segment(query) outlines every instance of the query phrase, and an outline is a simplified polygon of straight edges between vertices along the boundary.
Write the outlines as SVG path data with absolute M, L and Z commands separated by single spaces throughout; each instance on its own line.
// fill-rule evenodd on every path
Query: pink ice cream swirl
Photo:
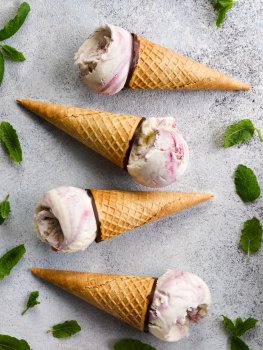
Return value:
M 187 167 L 189 160 L 189 149 L 186 142 L 178 129 L 174 118 L 168 117 L 164 118 L 149 118 L 143 122 L 135 137 L 135 141 L 132 147 L 127 168 L 130 175 L 139 183 L 148 187 L 162 187 L 170 185 L 180 179 L 183 175 Z
M 50 245 L 56 251 L 69 252 L 73 252 L 86 249 L 96 238 L 97 226 L 96 219 L 94 213 L 91 199 L 85 190 L 73 187 L 58 187 L 46 193 L 37 206 L 35 211 L 34 222 L 39 238 Z
M 165 341 L 177 341 L 189 335 L 189 325 L 200 322 L 203 317 L 206 316 L 209 307 L 211 303 L 211 295 L 208 287 L 204 281 L 199 277 L 193 274 L 186 272 L 180 272 L 176 270 L 168 270 L 164 275 L 157 280 L 157 284 L 149 313 L 149 331 L 158 338 Z
M 120 91 L 124 86 L 127 80 L 132 59 L 133 43 L 133 39 L 131 33 L 117 26 L 105 24 L 95 30 L 82 45 L 74 56 L 75 63 L 79 68 L 81 76 L 83 76 L 85 82 L 90 88 L 99 93 L 107 95 L 112 95 Z

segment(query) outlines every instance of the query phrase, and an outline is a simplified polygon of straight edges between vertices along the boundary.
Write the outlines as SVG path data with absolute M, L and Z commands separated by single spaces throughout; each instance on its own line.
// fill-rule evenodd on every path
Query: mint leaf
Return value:
M 5 199 L 4 201 L 0 202 L 0 225 L 2 225 L 5 220 L 8 216 L 11 210 L 10 209 L 9 194 Z
M 236 337 L 232 337 L 231 340 L 231 350 L 249 350 L 249 348 L 240 338 Z
M 241 232 L 240 243 L 240 247 L 249 255 L 256 252 L 260 249 L 261 245 L 262 237 L 262 227 L 260 221 L 255 217 L 250 220 L 247 220 L 244 224 L 243 228 Z
M 4 74 L 4 58 L 2 53 L 0 51 L 0 87 L 1 85 L 3 80 Z
M 72 320 L 70 321 L 65 321 L 64 323 L 58 324 L 52 327 L 48 332 L 51 332 L 54 337 L 59 338 L 66 338 L 71 336 L 81 331 L 81 328 L 77 322 L 78 321 Z
M 14 160 L 15 162 L 20 163 L 22 160 L 22 151 L 21 147 L 16 131 L 12 126 L 12 125 L 7 122 L 2 122 L 0 125 L 0 139 L 3 143 L 9 154 L 10 158 Z
M 6 57 L 12 61 L 21 62 L 26 60 L 26 58 L 24 57 L 23 53 L 15 49 L 15 48 L 8 45 L 3 45 L 1 48 Z
M 15 247 L 7 252 L 7 253 L 0 258 L 0 281 L 4 279 L 5 277 L 9 275 L 14 266 L 18 263 L 24 254 L 25 254 L 26 250 L 24 245 L 20 245 L 16 247 Z M 0 349 L 1 350 L 1 346 Z
M 238 317 L 235 322 L 236 328 L 236 330 L 238 326 L 239 328 L 243 323 L 243 322 L 242 318 Z
M 37 291 L 33 291 L 35 292 L 31 292 L 31 295 L 30 293 L 27 303 L 26 308 L 22 313 L 23 316 L 30 308 L 32 308 L 37 305 L 41 303 L 36 299 L 39 297 L 39 292 Z
M 224 134 L 224 147 L 226 148 L 231 147 L 234 145 L 239 144 L 246 141 L 251 139 L 254 135 L 254 132 L 257 131 L 259 137 L 261 142 L 263 142 L 263 140 L 261 134 L 259 130 L 255 128 L 251 120 L 247 119 L 245 119 L 238 122 L 228 126 Z
M 230 11 L 233 6 L 234 5 L 231 5 L 227 6 L 219 10 L 218 16 L 216 22 L 217 27 L 220 28 L 225 19 L 227 12 Z
M 223 319 L 223 321 L 226 327 L 230 332 L 234 333 L 236 329 L 236 327 L 234 323 L 228 318 L 226 316 L 222 315 Z
M 241 336 L 247 332 L 249 330 L 255 327 L 258 320 L 257 320 L 253 318 L 249 318 L 244 321 L 243 322 L 241 318 L 240 320 L 242 321 L 237 324 L 236 322 L 236 336 Z
M 249 347 L 238 337 L 241 336 L 250 329 L 255 327 L 257 320 L 253 318 L 248 318 L 247 320 L 243 321 L 240 317 L 236 319 L 235 323 L 228 318 L 222 315 L 225 325 L 232 335 L 231 340 L 231 350 L 249 350 Z
M 30 10 L 30 7 L 28 3 L 24 2 L 19 7 L 17 11 L 17 15 L 6 24 L 3 29 L 0 30 L 0 41 L 6 40 L 7 39 L 14 35 L 20 28 L 23 24 Z
M 217 19 L 216 24 L 218 28 L 221 27 L 222 24 L 228 11 L 230 11 L 235 4 L 235 3 L 237 3 L 232 0 L 217 0 L 217 1 L 214 5 L 214 9 L 218 11 L 218 15 Z
M 114 346 L 114 350 L 156 350 L 155 348 L 138 340 L 132 339 L 125 339 L 127 340 L 122 340 L 117 342 Z
M 234 181 L 235 181 L 236 191 L 241 198 L 244 202 L 252 202 L 254 201 L 260 196 L 261 190 L 258 183 L 257 178 L 252 169 L 249 168 L 244 165 L 240 164 L 237 168 L 235 172 Z
M 17 339 L 17 338 L 6 335 L 4 335 L 0 334 L 0 350 L 30 350 L 30 346 L 29 345 L 26 341 L 22 339 L 22 340 Z

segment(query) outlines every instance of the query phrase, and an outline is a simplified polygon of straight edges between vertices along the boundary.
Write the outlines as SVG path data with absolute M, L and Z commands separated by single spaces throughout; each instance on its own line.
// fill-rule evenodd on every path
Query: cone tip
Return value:
M 29 101 L 30 100 L 24 99 L 16 99 L 16 102 L 20 105 L 25 106 Z
M 38 274 L 37 273 L 39 269 L 40 268 L 31 268 L 31 272 L 34 274 Z
M 240 90 L 249 91 L 247 90 L 252 90 L 252 87 L 241 82 L 240 83 Z
M 223 86 L 222 90 L 229 90 L 244 91 L 251 90 L 252 88 L 251 86 L 244 83 L 236 79 L 231 77 L 232 76 L 227 76 L 225 75 L 223 80 L 222 81 Z
M 41 277 L 42 274 L 40 273 L 46 270 L 45 269 L 39 268 L 31 268 L 31 273 L 39 277 Z
M 204 200 L 208 200 L 216 197 L 215 196 L 215 195 L 211 193 L 202 193 L 202 195 L 204 199 Z

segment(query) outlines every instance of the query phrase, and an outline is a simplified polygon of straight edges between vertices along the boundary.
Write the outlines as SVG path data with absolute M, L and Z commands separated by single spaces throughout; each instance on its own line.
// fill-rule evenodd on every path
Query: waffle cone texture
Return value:
M 195 205 L 212 198 L 214 195 L 203 193 L 191 193 L 169 192 L 134 192 L 111 190 L 98 190 L 94 189 L 90 191 L 94 200 L 99 223 L 99 232 L 97 241 L 106 240 L 143 225 L 157 220 Z
M 49 122 L 92 149 L 111 161 L 119 167 L 124 168 L 128 150 L 131 145 L 135 132 L 142 120 L 142 118 L 134 116 L 121 114 L 115 114 L 107 112 L 92 110 L 37 101 L 25 100 L 21 99 L 16 101 L 21 105 Z
M 225 75 L 213 69 L 199 63 L 185 56 L 178 54 L 171 50 L 154 43 L 140 36 L 134 35 L 135 56 L 137 56 L 137 63 L 135 57 L 135 63 L 134 70 L 128 83 L 128 87 L 134 89 L 139 89 L 194 90 L 249 90 L 251 87 L 239 81 Z
M 148 310 L 155 285 L 156 279 L 148 277 L 113 275 L 96 273 L 77 272 L 71 271 L 49 270 L 44 269 L 34 268 L 32 273 L 41 278 L 82 299 L 92 305 L 108 313 L 122 321 L 142 331 L 145 331 Z

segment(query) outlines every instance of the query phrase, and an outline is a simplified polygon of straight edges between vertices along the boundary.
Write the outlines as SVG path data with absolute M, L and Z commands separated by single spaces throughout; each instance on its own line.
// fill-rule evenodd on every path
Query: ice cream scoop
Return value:
M 194 323 L 198 323 L 206 314 L 211 303 L 211 297 L 209 289 L 203 280 L 199 277 L 193 274 L 186 272 L 182 272 L 175 270 L 168 270 L 163 276 L 158 279 L 149 313 L 149 331 L 158 338 L 165 341 L 177 341 L 189 335 L 189 326 Z
M 159 192 L 135 192 L 112 190 L 100 190 L 92 189 L 87 191 L 73 187 L 59 187 L 46 193 L 36 207 L 34 219 L 36 230 L 40 239 L 50 245 L 54 250 L 64 252 L 75 252 L 81 250 L 85 250 L 90 244 L 96 240 L 97 242 L 109 239 L 150 222 L 157 220 L 207 200 L 213 197 L 211 194 L 199 193 Z
M 50 270 L 35 268 L 31 270 L 35 275 L 55 285 L 93 305 L 141 331 L 148 331 L 158 338 L 164 341 L 177 341 L 188 335 L 188 329 L 191 324 L 200 322 L 203 317 L 207 314 L 211 301 L 210 291 L 204 281 L 199 277 L 193 274 L 176 270 L 170 270 L 158 279 L 153 277 L 129 276 L 69 271 Z
M 138 35 L 133 34 L 119 27 L 107 24 L 96 29 L 83 44 L 75 55 L 75 64 L 79 67 L 80 73 L 89 87 L 99 93 L 110 95 L 117 93 L 125 86 L 132 89 L 140 89 L 195 90 L 199 89 L 212 90 L 249 90 L 251 87 L 243 83 L 195 61 L 187 57 L 152 42 Z
M 117 26 L 105 24 L 97 29 L 83 44 L 75 55 L 75 62 L 79 69 L 81 75 L 88 86 L 95 91 L 107 95 L 112 95 L 120 91 L 126 83 L 131 64 L 133 45 L 133 39 L 131 34 L 127 31 Z
M 127 168 L 129 173 L 136 182 L 148 187 L 164 187 L 180 179 L 183 175 L 188 165 L 189 159 L 189 149 L 187 144 L 182 135 L 178 129 L 174 118 L 169 117 L 165 118 L 150 118 L 142 122 L 141 127 L 136 131 L 135 140 L 132 146 Z
M 185 140 L 176 125 L 175 119 L 171 117 L 163 118 L 151 118 L 147 119 L 131 115 L 117 114 L 49 103 L 37 101 L 25 100 L 17 100 L 20 104 L 37 114 L 111 161 L 118 166 L 128 171 L 134 180 L 146 186 L 153 187 L 164 187 L 178 180 L 183 176 L 189 161 L 189 150 Z
M 73 187 L 60 187 L 47 192 L 37 206 L 35 211 L 34 222 L 39 238 L 52 246 L 54 250 L 65 252 L 73 252 L 86 249 L 95 239 L 97 234 L 97 224 L 92 204 L 92 200 L 85 190 Z

